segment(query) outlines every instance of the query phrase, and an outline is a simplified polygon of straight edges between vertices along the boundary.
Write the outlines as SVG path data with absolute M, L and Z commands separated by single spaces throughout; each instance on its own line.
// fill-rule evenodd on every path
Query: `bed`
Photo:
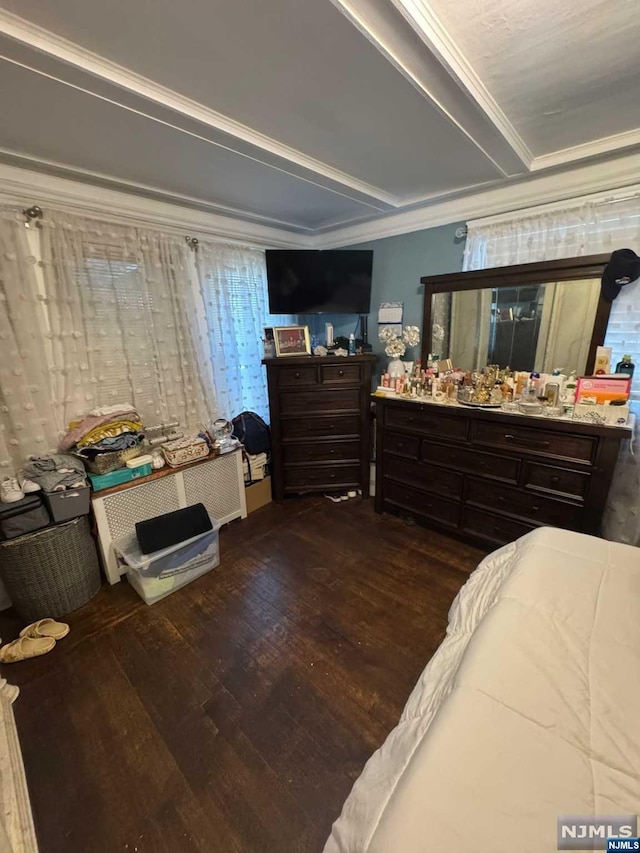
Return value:
M 324 848 L 324 853 L 468 853 L 541 853 L 556 850 L 557 815 L 637 814 L 640 809 L 640 549 L 554 528 L 541 528 L 487 556 L 462 588 L 451 608 L 446 637 L 415 686 L 396 728 L 369 761 L 355 784 Z

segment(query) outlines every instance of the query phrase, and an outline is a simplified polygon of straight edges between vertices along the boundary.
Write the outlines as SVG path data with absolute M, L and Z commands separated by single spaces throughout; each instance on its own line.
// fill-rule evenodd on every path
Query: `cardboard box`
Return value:
M 272 501 L 271 484 L 271 477 L 267 476 L 263 480 L 256 482 L 245 488 L 245 493 L 247 509 L 248 514 L 268 504 Z
M 576 391 L 576 403 L 599 404 L 605 404 L 613 400 L 628 400 L 631 386 L 631 379 L 627 377 L 617 378 L 596 376 L 598 377 L 582 377 L 578 379 Z

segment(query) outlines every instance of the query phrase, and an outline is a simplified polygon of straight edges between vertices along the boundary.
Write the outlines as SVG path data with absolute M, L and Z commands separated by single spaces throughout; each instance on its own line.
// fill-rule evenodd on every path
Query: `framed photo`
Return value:
M 286 327 L 274 327 L 273 331 L 274 333 L 276 356 L 281 357 L 307 355 L 311 355 L 311 347 L 308 326 L 290 326 Z

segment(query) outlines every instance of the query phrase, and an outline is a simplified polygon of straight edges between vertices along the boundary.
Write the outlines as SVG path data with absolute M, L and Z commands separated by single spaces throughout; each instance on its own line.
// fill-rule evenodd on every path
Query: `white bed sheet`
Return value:
M 636 813 L 640 810 L 640 549 L 554 528 L 541 528 L 489 555 L 470 577 L 451 607 L 446 638 L 426 668 L 410 696 L 399 723 L 365 767 L 350 794 L 323 853 L 421 853 L 447 851 L 499 853 L 556 851 L 556 815 Z

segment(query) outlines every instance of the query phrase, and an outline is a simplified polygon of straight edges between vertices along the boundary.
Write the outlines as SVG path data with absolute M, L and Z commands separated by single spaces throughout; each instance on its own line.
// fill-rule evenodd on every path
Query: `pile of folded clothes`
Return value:
M 87 479 L 84 467 L 80 460 L 66 454 L 51 454 L 53 455 L 39 457 L 33 456 L 28 459 L 23 466 L 24 475 L 30 480 L 41 488 L 43 492 L 49 493 L 80 488 L 87 485 Z
M 69 423 L 69 430 L 60 443 L 60 450 L 72 450 L 78 455 L 91 461 L 102 454 L 136 448 L 143 442 L 142 420 L 139 414 L 131 404 L 117 404 L 112 406 L 95 409 L 82 419 Z

